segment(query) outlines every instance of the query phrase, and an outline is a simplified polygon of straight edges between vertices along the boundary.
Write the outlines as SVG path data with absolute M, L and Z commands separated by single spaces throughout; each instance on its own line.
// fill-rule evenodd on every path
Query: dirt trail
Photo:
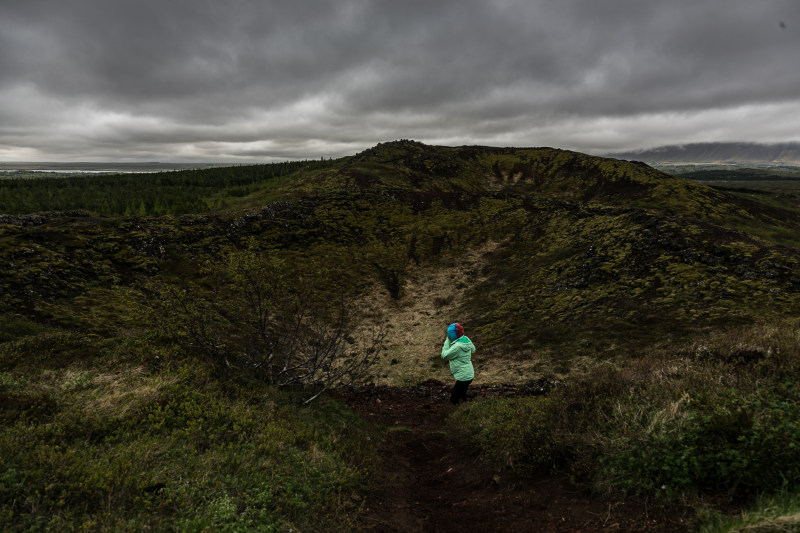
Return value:
M 372 423 L 387 427 L 386 439 L 381 448 L 382 471 L 370 489 L 366 511 L 359 524 L 364 531 L 375 532 L 573 532 L 616 531 L 678 532 L 687 530 L 686 520 L 679 516 L 650 508 L 640 503 L 611 500 L 583 493 L 564 480 L 548 477 L 522 481 L 513 479 L 510 475 L 486 470 L 474 452 L 449 438 L 445 420 L 454 407 L 448 403 L 449 385 L 432 380 L 417 387 L 368 387 L 345 394 L 343 399 L 361 416 Z M 477 386 L 476 390 L 481 397 L 497 394 L 498 388 Z

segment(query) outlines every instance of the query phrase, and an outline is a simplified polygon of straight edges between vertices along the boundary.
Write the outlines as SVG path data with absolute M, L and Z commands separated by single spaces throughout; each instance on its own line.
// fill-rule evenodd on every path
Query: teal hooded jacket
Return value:
M 441 354 L 442 359 L 449 361 L 449 368 L 454 378 L 458 381 L 471 381 L 474 377 L 474 369 L 471 360 L 471 355 L 475 352 L 476 348 L 469 338 L 464 335 L 454 341 L 451 342 L 449 338 L 445 340 Z

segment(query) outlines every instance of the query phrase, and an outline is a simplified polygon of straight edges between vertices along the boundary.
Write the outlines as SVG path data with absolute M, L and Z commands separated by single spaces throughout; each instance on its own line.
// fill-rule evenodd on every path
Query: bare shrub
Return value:
M 308 403 L 330 388 L 359 382 L 366 376 L 386 336 L 384 328 L 360 329 L 358 311 L 353 300 L 331 286 L 317 273 L 306 273 L 276 257 L 259 253 L 252 248 L 230 254 L 221 262 L 205 270 L 206 291 L 170 287 L 163 291 L 163 303 L 171 319 L 162 324 L 172 335 L 180 339 L 194 351 L 211 360 L 223 374 L 238 373 L 281 387 L 304 387 L 308 393 L 304 403 Z

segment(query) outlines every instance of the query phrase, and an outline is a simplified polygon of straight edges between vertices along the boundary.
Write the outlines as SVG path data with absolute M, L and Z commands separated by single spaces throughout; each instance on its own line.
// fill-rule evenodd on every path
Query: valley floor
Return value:
M 675 532 L 688 530 L 688 518 L 664 509 L 656 509 L 641 502 L 617 501 L 584 493 L 565 480 L 551 477 L 521 481 L 513 479 L 510 474 L 487 471 L 474 451 L 452 440 L 446 426 L 447 414 L 456 408 L 448 403 L 449 386 L 435 379 L 416 387 L 368 387 L 346 393 L 343 398 L 355 411 L 369 422 L 386 428 L 386 438 L 381 447 L 382 467 L 369 492 L 367 508 L 360 521 L 361 529 L 372 532 L 458 532 L 463 533 L 493 531 L 542 532 L 641 531 L 654 532 Z M 503 387 L 476 386 L 474 390 L 482 397 L 503 394 Z

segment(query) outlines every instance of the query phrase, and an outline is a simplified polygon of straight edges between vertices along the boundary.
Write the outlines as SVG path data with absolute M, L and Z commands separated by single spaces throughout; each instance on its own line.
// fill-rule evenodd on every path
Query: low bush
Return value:
M 20 315 L 12 314 L 0 315 L 0 343 L 11 341 L 30 335 L 36 334 L 42 329 L 40 325 Z
M 496 467 L 521 471 L 525 473 L 537 470 L 549 471 L 558 464 L 563 464 L 564 457 L 560 457 L 556 445 L 556 440 L 546 434 L 550 431 L 549 417 L 552 412 L 552 399 L 517 398 L 512 400 L 495 400 L 471 404 L 459 411 L 457 417 L 458 423 L 473 444 L 479 447 L 485 459 Z
M 758 326 L 709 339 L 708 345 L 687 347 L 679 352 L 650 354 L 622 367 L 604 363 L 585 375 L 575 377 L 546 396 L 485 401 L 466 406 L 454 413 L 450 421 L 478 446 L 485 458 L 497 467 L 507 468 L 523 475 L 556 471 L 569 473 L 574 479 L 589 481 L 596 490 L 620 492 L 674 501 L 693 495 L 709 495 L 742 502 L 757 495 L 800 487 L 800 384 L 796 379 L 800 359 L 796 324 L 787 324 L 785 328 Z M 762 354 L 741 362 L 736 354 L 745 352 Z
M 795 390 L 764 390 L 757 394 L 728 390 L 697 392 L 679 407 L 681 414 L 670 419 L 659 432 L 648 431 L 647 424 L 635 429 L 628 425 L 625 432 L 609 429 L 599 455 L 601 477 L 609 487 L 639 494 L 675 496 L 698 492 L 735 497 L 748 497 L 763 492 L 776 490 L 800 478 L 800 456 L 797 452 L 800 445 L 800 410 L 796 404 L 800 397 Z
M 733 516 L 729 516 L 718 511 L 708 508 L 700 508 L 697 513 L 696 530 L 700 533 L 789 533 L 800 530 L 800 495 L 792 491 L 780 490 L 776 494 L 758 498 L 753 506 Z

